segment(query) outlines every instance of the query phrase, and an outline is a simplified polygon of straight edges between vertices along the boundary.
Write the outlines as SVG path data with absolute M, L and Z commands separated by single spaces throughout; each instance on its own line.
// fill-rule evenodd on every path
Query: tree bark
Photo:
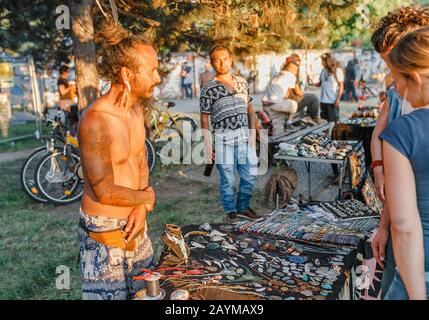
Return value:
M 93 0 L 72 0 L 71 3 L 72 25 L 73 37 L 73 45 L 75 61 L 75 71 L 77 86 L 77 90 L 79 110 L 83 109 L 95 101 L 98 96 L 98 88 L 99 78 L 96 67 L 96 52 L 94 40 L 94 29 L 91 11 L 93 4 Z

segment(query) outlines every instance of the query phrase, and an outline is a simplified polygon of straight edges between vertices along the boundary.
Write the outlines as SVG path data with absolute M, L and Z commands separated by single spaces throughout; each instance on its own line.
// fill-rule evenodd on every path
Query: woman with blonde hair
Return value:
M 393 121 L 382 133 L 380 137 L 383 141 L 383 154 L 385 174 L 386 198 L 389 205 L 394 256 L 397 264 L 394 278 L 385 298 L 389 300 L 424 299 L 428 298 L 429 272 L 429 141 L 428 137 L 429 113 L 429 28 L 426 27 L 410 33 L 401 39 L 397 46 L 390 53 L 388 63 L 395 81 L 395 87 L 399 94 L 410 102 L 415 111 Z

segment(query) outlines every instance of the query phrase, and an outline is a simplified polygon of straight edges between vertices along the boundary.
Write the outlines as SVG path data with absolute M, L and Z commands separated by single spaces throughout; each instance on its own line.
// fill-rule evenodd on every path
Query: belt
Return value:
M 124 227 L 122 227 L 108 231 L 98 232 L 91 231 L 85 224 L 84 220 L 81 218 L 79 222 L 79 227 L 83 229 L 88 235 L 91 238 L 95 241 L 110 247 L 114 247 L 129 251 L 133 251 L 137 249 L 138 243 L 137 238 L 143 233 L 144 227 L 135 235 L 133 239 L 126 241 L 126 238 L 128 234 L 124 231 Z

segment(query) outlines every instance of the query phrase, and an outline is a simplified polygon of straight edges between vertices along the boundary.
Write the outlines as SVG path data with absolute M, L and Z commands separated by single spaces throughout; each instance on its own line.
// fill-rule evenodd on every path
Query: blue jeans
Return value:
M 183 84 L 183 88 L 185 89 L 186 94 L 186 98 L 192 98 L 193 96 L 193 94 L 192 83 L 190 84 Z
M 384 300 L 409 300 L 409 299 L 405 286 L 397 269 L 395 269 L 395 272 L 393 280 L 386 295 L 385 296 Z M 429 298 L 429 273 L 425 273 L 426 278 L 425 283 L 426 281 L 426 293 L 428 300 Z
M 256 149 L 248 147 L 248 144 L 244 142 L 239 144 L 230 145 L 226 144 L 215 144 L 216 162 L 216 166 L 219 170 L 220 182 L 220 197 L 225 213 L 240 212 L 245 210 L 249 207 L 253 189 L 256 182 L 257 166 Z M 235 193 L 235 179 L 234 172 L 236 169 L 240 178 L 239 189 L 238 194 Z

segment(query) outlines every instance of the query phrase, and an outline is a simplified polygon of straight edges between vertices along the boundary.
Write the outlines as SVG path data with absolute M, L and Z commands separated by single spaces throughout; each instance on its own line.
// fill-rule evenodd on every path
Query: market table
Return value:
M 339 168 L 339 185 L 338 200 L 342 199 L 343 186 L 345 174 L 345 170 L 349 162 L 349 159 L 353 152 L 360 148 L 361 144 L 357 141 L 347 141 L 348 144 L 353 145 L 353 149 L 348 152 L 347 155 L 340 159 L 314 157 L 289 155 L 278 153 L 274 155 L 274 159 L 282 161 L 297 161 L 304 162 L 308 176 L 308 190 L 309 200 L 312 201 L 311 190 L 311 163 L 324 163 L 333 165 L 337 165 Z M 341 140 L 336 142 L 342 142 Z
M 339 299 L 361 299 L 370 297 L 377 298 L 380 284 L 373 282 L 381 277 L 374 276 L 375 269 L 370 269 L 367 239 L 372 235 L 378 224 L 378 217 L 367 209 L 363 210 L 367 216 L 344 221 L 335 219 L 327 203 L 313 203 L 301 206 L 290 206 L 284 210 L 277 210 L 256 221 L 244 221 L 234 224 L 193 225 L 182 228 L 182 233 L 190 251 L 189 262 L 180 269 L 173 269 L 162 273 L 161 289 L 165 290 L 167 300 L 175 289 L 187 289 L 193 299 L 229 299 L 236 300 L 269 299 L 273 300 L 316 299 L 320 300 Z M 165 248 L 159 262 L 158 270 L 163 270 L 169 250 Z

